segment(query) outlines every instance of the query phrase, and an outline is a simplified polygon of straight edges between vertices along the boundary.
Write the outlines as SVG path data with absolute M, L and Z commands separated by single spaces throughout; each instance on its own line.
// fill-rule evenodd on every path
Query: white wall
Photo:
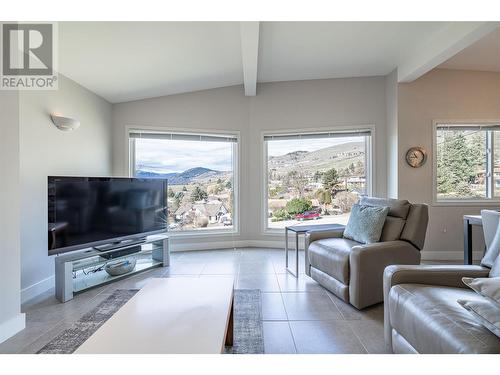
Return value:
M 19 188 L 20 186 L 19 175 L 19 97 L 16 91 L 0 91 L 1 134 L 0 139 L 0 173 L 1 183 L 0 206 L 0 319 L 0 343 L 24 328 L 25 324 L 24 314 L 20 312 L 20 200 Z
M 248 109 L 248 98 L 244 97 L 242 86 L 224 88 L 156 98 L 113 105 L 113 170 L 115 176 L 128 176 L 127 148 L 128 142 L 126 131 L 126 126 L 143 126 L 230 131 L 239 131 L 242 139 L 247 139 L 249 118 Z M 212 247 L 229 247 L 238 245 L 235 241 L 247 240 L 245 228 L 250 224 L 244 214 L 240 220 L 241 235 L 235 236 L 208 236 L 204 234 L 200 240 L 193 239 L 188 241 L 177 240 L 172 242 L 178 250 L 183 243 L 189 245 L 187 249 L 206 248 L 209 241 Z M 240 160 L 240 212 L 247 212 L 251 209 L 248 200 L 243 198 L 250 194 L 246 160 L 249 154 L 248 144 L 242 143 L 240 147 L 241 151 Z
M 432 206 L 432 121 L 438 119 L 442 120 L 487 119 L 500 120 L 500 73 L 496 73 L 450 70 L 434 70 L 411 83 L 399 84 L 398 97 L 399 188 L 399 197 L 417 202 L 423 202 L 431 205 L 429 226 L 423 256 L 427 258 L 442 259 L 463 259 L 463 228 L 462 215 L 467 214 L 478 214 L 484 204 L 469 206 Z M 429 153 L 428 161 L 422 168 L 414 169 L 406 165 L 404 158 L 405 151 L 412 146 L 423 146 Z M 480 228 L 475 228 L 474 233 L 474 249 L 477 260 L 484 248 Z
M 111 131 L 112 107 L 108 102 L 69 79 L 59 74 L 59 89 L 54 91 L 25 91 L 20 94 L 20 139 L 21 191 L 22 195 L 21 210 L 21 275 L 22 299 L 26 300 L 51 287 L 54 282 L 54 259 L 47 256 L 47 175 L 65 175 L 104 176 L 111 175 Z M 81 125 L 79 129 L 69 132 L 60 131 L 51 123 L 50 112 L 80 119 Z
M 240 205 L 241 233 L 228 239 L 231 245 L 234 241 L 268 241 L 280 238 L 262 235 L 263 217 L 262 206 L 263 186 L 262 182 L 263 172 L 261 140 L 261 131 L 334 127 L 350 125 L 374 125 L 376 129 L 375 141 L 376 165 L 375 175 L 376 183 L 374 187 L 375 193 L 382 196 L 386 194 L 385 114 L 385 77 L 379 77 L 337 79 L 259 84 L 257 97 L 244 97 L 242 87 L 238 86 L 117 104 L 113 106 L 113 170 L 116 175 L 127 175 L 126 142 L 126 126 L 159 126 L 192 129 L 212 129 L 241 131 Z M 219 237 L 210 239 L 219 245 L 227 239 Z M 176 239 L 177 249 L 182 248 L 183 241 Z M 196 241 L 190 240 L 192 248 L 198 246 Z M 203 242 L 206 247 L 207 241 L 205 236 Z

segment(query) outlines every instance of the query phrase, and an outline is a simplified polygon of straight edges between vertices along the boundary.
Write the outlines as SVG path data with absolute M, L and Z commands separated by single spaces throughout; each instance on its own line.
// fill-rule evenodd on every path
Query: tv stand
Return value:
M 94 249 L 101 252 L 108 252 L 108 251 L 120 249 L 125 247 L 134 246 L 140 245 L 145 243 L 147 237 L 142 237 L 140 238 L 136 238 L 128 240 L 114 242 L 107 244 L 93 247 L 93 250 Z
M 167 234 L 158 234 L 136 240 L 121 242 L 117 248 L 115 244 L 110 244 L 108 248 L 91 248 L 60 255 L 55 257 L 55 289 L 56 297 L 59 301 L 64 302 L 71 300 L 74 294 L 124 278 L 155 267 L 166 267 L 170 265 L 169 238 Z M 136 261 L 135 269 L 128 273 L 116 276 L 109 276 L 105 270 L 106 263 L 133 257 Z M 112 253 L 120 253 L 114 258 Z

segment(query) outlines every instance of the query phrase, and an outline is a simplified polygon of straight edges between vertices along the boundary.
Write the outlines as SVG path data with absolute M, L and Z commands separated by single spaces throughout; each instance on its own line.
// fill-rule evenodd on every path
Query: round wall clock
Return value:
M 418 168 L 425 164 L 427 158 L 427 154 L 425 150 L 421 147 L 412 147 L 407 151 L 406 156 L 406 161 L 410 166 L 414 168 Z

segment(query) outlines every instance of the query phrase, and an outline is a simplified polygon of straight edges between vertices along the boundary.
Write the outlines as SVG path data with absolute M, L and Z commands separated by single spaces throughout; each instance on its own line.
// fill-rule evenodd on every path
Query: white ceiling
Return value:
M 500 28 L 499 28 L 467 47 L 447 61 L 438 67 L 440 68 L 451 69 L 476 70 L 481 71 L 500 72 Z
M 446 60 L 439 53 L 452 42 L 456 43 L 480 26 L 470 23 L 430 22 L 265 22 L 244 28 L 237 22 L 63 22 L 59 24 L 59 70 L 63 74 L 113 103 L 241 84 L 245 83 L 246 92 L 255 92 L 255 83 L 280 81 L 385 75 L 404 63 L 408 77 L 432 59 L 442 62 Z M 428 56 L 422 53 L 428 45 L 432 53 Z M 416 60 L 419 66 L 412 66 Z
M 350 77 L 385 75 L 394 70 L 417 44 L 425 42 L 439 29 L 444 26 L 444 22 L 261 22 L 258 81 L 263 82 Z
M 65 22 L 59 24 L 59 69 L 61 73 L 113 103 L 138 99 L 241 84 L 243 80 L 241 65 L 241 53 L 239 27 L 239 22 Z

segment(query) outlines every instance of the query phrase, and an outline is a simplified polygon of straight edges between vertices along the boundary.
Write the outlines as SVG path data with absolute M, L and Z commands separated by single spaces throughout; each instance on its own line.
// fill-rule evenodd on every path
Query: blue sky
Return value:
M 229 171 L 233 169 L 232 164 L 233 143 L 217 142 L 179 141 L 144 139 L 136 139 L 136 165 L 141 166 L 143 170 L 159 173 L 164 173 L 181 172 L 191 168 L 202 167 L 220 171 Z M 277 140 L 268 142 L 268 156 L 274 156 L 284 155 L 294 151 L 313 151 L 339 144 L 350 142 L 359 141 L 360 137 L 351 137 L 347 138 L 312 139 L 304 140 Z

